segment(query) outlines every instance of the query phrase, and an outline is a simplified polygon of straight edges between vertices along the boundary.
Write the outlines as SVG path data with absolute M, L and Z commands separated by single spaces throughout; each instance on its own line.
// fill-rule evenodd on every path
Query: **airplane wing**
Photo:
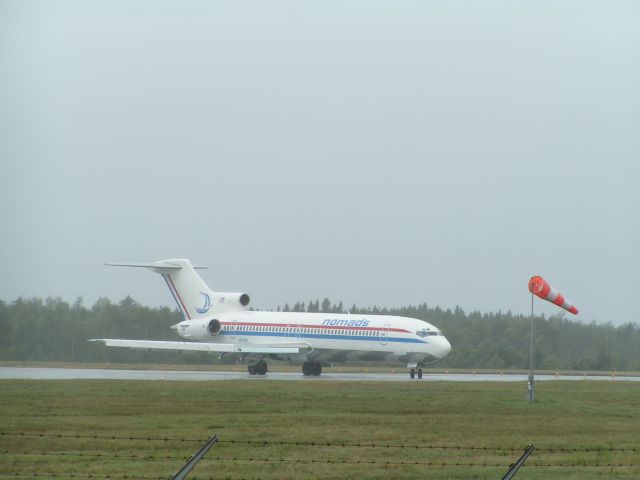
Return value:
M 114 339 L 92 339 L 88 341 L 104 342 L 106 346 L 149 350 L 151 349 L 168 350 L 191 351 L 217 352 L 224 353 L 258 353 L 269 354 L 300 353 L 300 350 L 309 348 L 307 344 L 295 343 L 269 344 L 242 344 L 210 343 L 163 341 L 141 340 Z

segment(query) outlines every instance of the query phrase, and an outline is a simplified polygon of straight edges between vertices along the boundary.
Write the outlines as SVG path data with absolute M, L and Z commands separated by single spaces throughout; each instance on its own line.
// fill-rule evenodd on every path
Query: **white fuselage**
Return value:
M 281 344 L 299 344 L 302 348 L 300 354 L 272 355 L 286 359 L 301 359 L 326 362 L 331 361 L 354 361 L 413 362 L 425 364 L 443 357 L 451 351 L 450 343 L 436 327 L 421 320 L 406 317 L 383 315 L 283 312 L 235 311 L 220 314 L 203 319 L 186 320 L 173 326 L 182 338 L 198 342 L 227 343 L 240 347 L 255 344 L 277 346 Z M 213 335 L 207 327 L 212 318 L 220 322 L 220 331 Z

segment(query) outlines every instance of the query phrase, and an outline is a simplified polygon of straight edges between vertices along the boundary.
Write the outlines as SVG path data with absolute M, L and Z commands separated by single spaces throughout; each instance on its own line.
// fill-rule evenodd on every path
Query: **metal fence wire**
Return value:
M 373 448 L 429 450 L 466 450 L 514 452 L 521 452 L 524 448 L 509 446 L 482 446 L 460 445 L 440 445 L 394 444 L 375 442 L 352 443 L 342 442 L 292 441 L 250 440 L 242 439 L 218 439 L 216 443 L 245 444 L 256 446 L 273 446 L 330 447 L 337 448 L 341 447 L 360 448 Z M 105 440 L 163 442 L 172 442 L 185 443 L 190 442 L 202 444 L 207 439 L 199 438 L 155 437 L 136 436 L 92 435 L 22 432 L 12 432 L 0 431 L 0 436 L 14 436 L 67 439 L 82 439 Z M 640 452 L 640 447 L 592 447 L 578 448 L 556 447 L 536 447 L 536 452 L 559 453 L 586 452 Z
M 91 435 L 79 434 L 0 431 L 0 437 L 21 437 L 31 439 L 93 440 L 99 444 L 110 441 L 159 442 L 185 444 L 212 442 L 229 445 L 247 445 L 253 447 L 291 447 L 294 451 L 298 449 L 322 449 L 319 457 L 307 456 L 300 458 L 281 453 L 277 456 L 266 457 L 252 450 L 252 455 L 238 454 L 238 450 L 223 453 L 217 450 L 215 455 L 199 452 L 199 458 L 194 462 L 195 455 L 157 454 L 152 449 L 150 453 L 130 453 L 112 452 L 105 448 L 101 452 L 92 441 L 91 450 L 84 444 L 84 450 L 72 449 L 68 446 L 61 451 L 45 451 L 41 444 L 32 448 L 6 446 L 0 453 L 0 458 L 41 457 L 104 459 L 110 458 L 149 462 L 165 460 L 183 463 L 214 462 L 218 464 L 237 463 L 309 465 L 316 464 L 362 466 L 468 468 L 509 468 L 514 460 L 513 452 L 521 453 L 524 449 L 511 446 L 452 445 L 432 444 L 426 445 L 371 442 L 354 443 L 338 442 L 252 440 L 238 439 L 219 439 L 213 436 L 208 439 L 168 437 L 153 437 L 129 435 Z M 571 448 L 550 446 L 546 447 L 535 447 L 535 451 L 523 466 L 527 468 L 545 469 L 556 468 L 640 468 L 640 463 L 603 461 L 596 454 L 594 460 L 567 461 L 567 455 L 574 453 L 637 453 L 640 449 L 636 447 L 600 447 Z M 483 453 L 500 456 L 500 462 L 494 458 L 483 460 L 474 458 L 467 461 L 458 459 L 454 460 L 446 458 L 409 460 L 399 459 L 377 459 L 339 458 L 339 449 L 381 449 Z M 30 468 L 22 471 L 0 472 L 0 478 L 66 478 L 166 480 L 172 476 L 145 476 L 116 473 L 112 474 L 68 473 L 47 472 Z M 190 476 L 188 480 L 219 480 L 221 477 Z M 223 477 L 232 480 L 240 480 L 240 477 Z

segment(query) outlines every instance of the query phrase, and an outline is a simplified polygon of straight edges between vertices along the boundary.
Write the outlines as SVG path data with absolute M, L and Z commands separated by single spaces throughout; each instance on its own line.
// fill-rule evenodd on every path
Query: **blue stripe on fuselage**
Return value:
M 272 332 L 237 331 L 221 331 L 219 335 L 230 335 L 255 336 L 266 337 L 264 336 L 279 337 L 284 337 L 292 339 L 308 338 L 321 339 L 351 340 L 360 341 L 390 342 L 409 343 L 429 343 L 422 340 L 412 338 L 392 337 L 370 336 L 335 335 L 302 333 Z

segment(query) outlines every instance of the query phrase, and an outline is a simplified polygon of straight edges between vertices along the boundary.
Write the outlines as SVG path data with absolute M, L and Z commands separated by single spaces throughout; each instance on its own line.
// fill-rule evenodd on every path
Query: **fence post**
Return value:
M 187 462 L 175 475 L 171 477 L 171 480 L 181 480 L 185 479 L 189 472 L 191 471 L 204 455 L 218 440 L 217 436 L 214 435 L 209 438 L 206 443 L 202 446 L 200 450 L 193 455 Z
M 526 449 L 523 454 L 510 468 L 506 475 L 501 480 L 509 480 L 513 478 L 519 469 L 524 463 L 528 457 L 533 451 L 536 447 L 533 445 L 529 445 Z

